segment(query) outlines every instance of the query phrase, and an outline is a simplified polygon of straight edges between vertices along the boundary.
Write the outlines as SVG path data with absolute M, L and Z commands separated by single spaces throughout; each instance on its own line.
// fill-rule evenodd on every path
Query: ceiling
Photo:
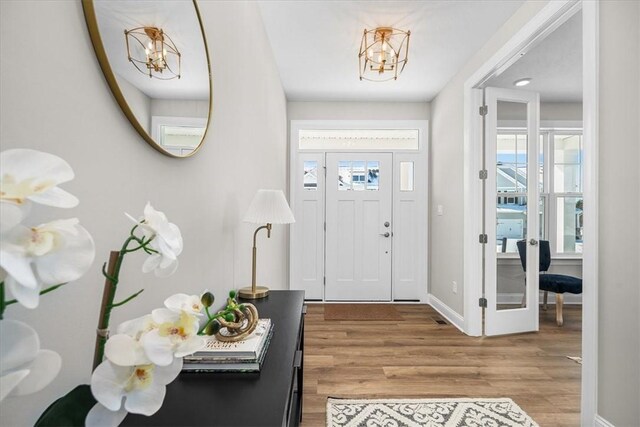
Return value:
M 149 98 L 171 99 L 207 100 L 209 96 L 209 75 L 203 38 L 195 9 L 191 3 L 178 0 L 133 1 L 113 0 L 94 1 L 100 34 L 112 69 L 117 76 L 123 78 L 146 94 Z M 153 26 L 162 28 L 171 38 L 182 55 L 180 79 L 166 80 L 158 80 L 141 73 L 128 61 L 124 30 L 141 26 Z
M 430 101 L 460 69 L 490 38 L 524 2 L 523 0 L 439 1 L 279 1 L 271 0 L 258 2 L 266 30 L 279 70 L 285 92 L 289 101 Z M 409 58 L 406 68 L 396 81 L 380 82 L 359 81 L 358 66 L 358 54 L 363 30 L 381 26 L 390 26 L 411 31 Z
M 578 12 L 500 75 L 489 80 L 486 85 L 495 87 L 514 88 L 513 82 L 523 78 L 532 78 L 531 83 L 522 89 L 540 93 L 540 101 L 551 102 L 580 102 L 582 98 L 582 13 Z

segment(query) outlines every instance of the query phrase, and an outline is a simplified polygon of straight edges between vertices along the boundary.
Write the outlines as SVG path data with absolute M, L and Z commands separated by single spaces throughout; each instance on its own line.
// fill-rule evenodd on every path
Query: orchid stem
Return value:
M 0 320 L 4 319 L 3 318 L 3 315 L 6 307 L 5 296 L 4 281 L 3 281 L 1 282 L 0 283 Z
M 110 308 L 114 308 L 123 305 L 131 300 L 135 298 L 139 295 L 145 290 L 143 289 L 141 289 L 141 290 L 132 295 L 120 302 L 112 304 L 110 307 Z
M 115 296 L 119 280 L 119 276 L 124 257 L 127 253 L 142 249 L 147 250 L 146 245 L 153 239 L 149 239 L 145 244 L 144 238 L 140 239 L 134 233 L 138 226 L 137 224 L 130 230 L 130 235 L 123 244 L 119 252 L 112 251 L 110 259 L 108 269 L 105 269 L 106 263 L 104 264 L 102 272 L 107 280 L 104 291 L 99 320 L 94 357 L 94 369 L 102 362 L 104 355 L 104 350 L 107 339 L 111 313 L 112 309 L 128 302 L 140 294 L 142 290 L 120 302 L 114 303 Z M 136 242 L 140 245 L 134 249 L 129 249 L 128 246 L 132 241 Z

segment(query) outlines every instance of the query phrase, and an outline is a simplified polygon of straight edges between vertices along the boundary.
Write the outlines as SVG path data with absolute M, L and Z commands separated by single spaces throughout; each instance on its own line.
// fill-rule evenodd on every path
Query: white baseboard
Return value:
M 597 427 L 615 427 L 614 425 L 603 418 L 600 415 L 596 414 L 594 422 L 594 426 Z
M 438 312 L 442 316 L 446 319 L 453 325 L 459 329 L 460 331 L 464 333 L 464 318 L 459 314 L 453 310 L 437 298 L 430 293 L 428 296 L 428 304 Z
M 498 293 L 497 296 L 498 301 L 496 302 L 499 304 L 520 304 L 522 300 L 522 293 Z M 582 294 L 575 294 L 565 293 L 563 305 L 582 305 Z M 555 305 L 555 294 L 550 291 L 548 298 L 548 305 Z M 543 297 L 542 292 L 539 298 L 540 305 L 543 303 Z

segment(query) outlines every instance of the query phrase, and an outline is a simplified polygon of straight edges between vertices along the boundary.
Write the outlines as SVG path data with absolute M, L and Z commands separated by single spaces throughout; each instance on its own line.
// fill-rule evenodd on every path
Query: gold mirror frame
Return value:
M 213 82 L 208 47 L 200 13 L 197 5 L 196 0 L 192 0 L 202 35 L 206 58 L 207 68 L 209 79 L 209 104 L 206 127 L 201 140 L 197 147 L 189 154 L 182 156 L 178 156 L 167 151 L 160 146 L 149 134 L 142 126 L 128 104 L 120 88 L 115 75 L 109 62 L 100 34 L 93 0 L 81 0 L 85 18 L 91 40 L 93 46 L 99 63 L 111 91 L 120 107 L 132 125 L 144 140 L 152 147 L 159 152 L 167 156 L 175 158 L 187 158 L 196 154 L 200 149 L 204 143 L 211 123 L 211 118 L 213 107 Z

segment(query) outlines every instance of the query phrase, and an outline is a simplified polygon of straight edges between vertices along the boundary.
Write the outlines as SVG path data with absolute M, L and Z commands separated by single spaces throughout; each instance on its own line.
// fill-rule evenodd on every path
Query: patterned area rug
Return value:
M 514 401 L 508 398 L 492 399 L 488 398 L 474 399 L 465 398 L 453 399 L 386 399 L 364 400 L 342 399 L 329 398 L 327 404 L 327 427 L 460 427 L 464 426 L 483 427 L 513 427 L 517 426 L 534 427 L 538 426 Z

